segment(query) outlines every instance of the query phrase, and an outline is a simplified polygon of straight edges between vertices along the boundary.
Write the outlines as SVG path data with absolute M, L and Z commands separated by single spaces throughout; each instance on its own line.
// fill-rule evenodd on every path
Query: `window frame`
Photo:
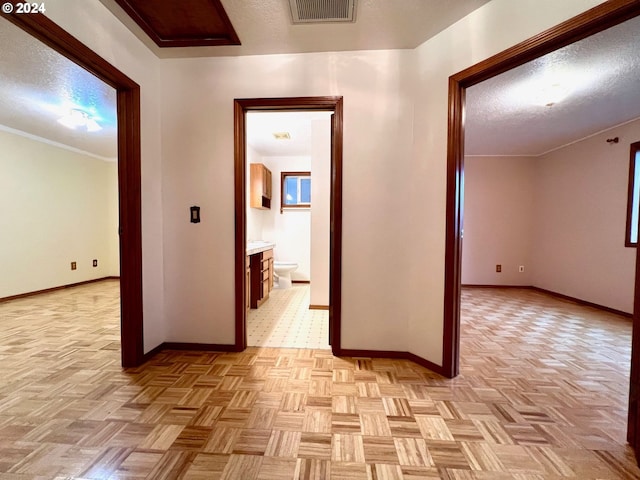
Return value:
M 311 179 L 311 171 L 281 171 L 280 208 L 281 215 L 285 209 L 297 209 L 302 208 L 307 209 L 311 208 L 311 202 L 307 203 L 301 203 L 293 205 L 289 205 L 284 203 L 285 195 L 285 182 L 287 177 L 307 177 Z
M 640 173 L 640 165 L 635 165 L 640 162 L 640 141 L 630 144 L 629 176 L 628 181 L 627 212 L 625 238 L 625 246 L 630 247 L 637 248 L 638 244 L 637 238 L 640 234 L 640 230 L 636 232 L 636 240 L 634 243 L 631 239 L 631 235 L 633 228 L 633 212 L 634 200 L 638 203 L 640 203 L 640 194 L 637 199 L 634 196 L 636 177 L 636 172 Z

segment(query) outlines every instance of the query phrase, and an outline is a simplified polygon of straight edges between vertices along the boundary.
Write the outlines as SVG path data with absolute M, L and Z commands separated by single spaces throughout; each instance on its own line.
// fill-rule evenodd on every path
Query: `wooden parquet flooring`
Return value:
M 346 479 L 595 479 L 640 478 L 640 472 L 624 439 L 625 431 L 631 321 L 526 290 L 464 289 L 461 373 L 455 380 L 444 379 L 408 361 L 361 358 L 335 358 L 326 350 L 281 349 L 252 347 L 241 353 L 164 351 L 140 368 L 123 370 L 119 367 L 118 282 L 108 281 L 0 304 L 0 480 L 67 479 L 180 479 L 191 480 Z

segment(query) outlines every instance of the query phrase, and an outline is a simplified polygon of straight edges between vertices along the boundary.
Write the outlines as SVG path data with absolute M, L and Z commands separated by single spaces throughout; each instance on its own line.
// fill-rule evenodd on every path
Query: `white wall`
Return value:
M 403 264 L 401 272 L 407 272 L 409 295 L 403 295 L 410 313 L 407 350 L 442 366 L 446 185 L 447 119 L 448 109 L 448 77 L 582 12 L 600 3 L 600 0 L 570 0 L 559 2 L 552 0 L 492 0 L 417 48 L 414 56 L 416 93 L 414 101 L 413 152 L 411 161 L 393 166 L 404 172 L 410 192 L 403 214 L 413 220 L 403 232 L 406 248 L 417 256 L 407 269 Z
M 413 51 L 376 51 L 185 59 L 167 59 L 162 61 L 162 131 L 165 245 L 165 280 L 166 312 L 170 328 L 168 338 L 172 341 L 234 344 L 234 221 L 233 98 L 344 95 L 343 285 L 342 334 L 344 348 L 407 350 L 407 278 L 403 275 L 396 281 L 389 281 L 382 273 L 407 268 L 411 254 L 406 248 L 405 233 L 408 221 L 403 214 L 408 200 L 405 168 L 411 151 L 412 133 L 412 107 L 411 74 L 413 67 Z M 188 206 L 195 203 L 202 206 L 202 224 L 188 225 Z
M 440 365 L 442 360 L 448 76 L 597 4 L 599 0 L 538 1 L 493 0 L 413 51 L 344 52 L 223 58 L 168 59 L 162 61 L 162 134 L 164 193 L 166 307 L 170 340 L 231 344 L 234 340 L 234 313 L 233 98 L 330 95 L 344 95 L 344 150 L 342 308 L 342 348 L 409 350 Z M 188 205 L 195 201 L 203 206 L 203 221 L 196 229 L 186 226 Z
M 111 276 L 119 276 L 117 222 L 111 213 L 117 202 L 117 165 L 85 155 L 4 131 L 0 131 L 0 268 L 0 298 Z M 71 270 L 70 265 L 75 260 L 78 270 Z M 92 267 L 92 259 L 98 259 L 98 267 Z
M 442 361 L 447 120 L 447 77 L 596 5 L 601 0 L 493 0 L 412 51 L 351 52 L 224 58 L 166 59 L 160 62 L 96 0 L 59 0 L 47 5 L 47 16 L 142 85 L 142 163 L 144 315 L 145 351 L 164 340 L 230 344 L 234 342 L 234 289 L 233 98 L 330 95 L 344 95 L 344 141 L 342 343 L 343 348 L 408 350 L 440 365 Z M 202 205 L 202 224 L 189 224 L 189 205 Z
M 533 227 L 532 223 L 534 202 L 534 178 L 536 159 L 532 157 L 466 157 L 464 168 L 464 233 L 462 255 L 462 283 L 476 285 L 532 285 L 531 275 L 532 269 L 531 254 Z M 502 265 L 502 273 L 496 273 L 496 264 Z M 525 271 L 520 273 L 518 267 L 524 265 Z
M 319 119 L 312 121 L 312 150 L 311 171 L 312 177 L 311 206 L 311 268 L 312 282 L 310 288 L 310 304 L 316 306 L 329 306 L 330 240 L 330 198 L 331 176 L 331 120 L 328 116 L 326 119 Z
M 536 195 L 534 225 L 533 276 L 535 286 L 630 313 L 633 311 L 633 297 L 636 248 L 625 248 L 625 235 L 630 144 L 640 139 L 640 119 L 540 157 L 537 162 Z M 607 144 L 606 138 L 620 137 L 620 144 Z
M 311 209 L 289 209 L 280 214 L 281 196 L 281 171 L 311 171 L 311 157 L 306 156 L 292 157 L 284 157 L 262 156 L 262 162 L 272 173 L 273 184 L 271 209 L 266 211 L 262 240 L 272 241 L 276 244 L 274 251 L 274 260 L 279 261 L 289 261 L 298 263 L 298 269 L 292 273 L 292 280 L 311 280 Z M 312 183 L 312 191 L 316 184 Z
M 107 216 L 107 224 L 116 227 L 109 230 L 105 239 L 109 245 L 108 256 L 110 260 L 109 271 L 113 272 L 112 275 L 116 276 L 120 276 L 120 246 L 119 242 L 120 238 L 118 231 L 119 227 L 119 198 L 118 175 L 118 166 L 117 162 L 113 162 L 108 170 L 107 175 L 108 194 L 109 199 L 107 203 L 108 207 Z
M 462 284 L 513 285 L 531 285 L 629 313 L 633 311 L 633 295 L 636 249 L 624 247 L 630 144 L 640 138 L 640 119 L 538 157 L 466 157 L 465 162 L 465 194 Z M 618 136 L 621 143 L 609 145 L 605 139 Z M 504 273 L 494 273 L 497 262 L 502 264 Z M 517 273 L 517 265 L 526 265 L 525 274 Z
M 65 30 L 136 82 L 141 86 L 142 215 L 142 238 L 144 351 L 148 351 L 166 340 L 166 328 L 164 316 L 164 295 L 163 218 L 161 160 L 162 156 L 160 147 L 161 125 L 159 70 L 160 61 L 118 20 L 97 0 L 57 0 L 46 4 L 46 15 Z M 184 212 L 179 216 L 188 219 L 188 210 Z

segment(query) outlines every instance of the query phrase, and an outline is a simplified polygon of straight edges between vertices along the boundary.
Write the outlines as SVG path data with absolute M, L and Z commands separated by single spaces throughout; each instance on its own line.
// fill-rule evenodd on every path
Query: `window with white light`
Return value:
M 310 208 L 311 204 L 311 177 L 310 172 L 281 172 L 281 214 L 285 209 L 306 208 Z
M 628 247 L 637 247 L 638 241 L 638 221 L 640 202 L 640 142 L 631 144 L 630 153 L 629 181 L 628 192 L 627 219 L 625 245 Z

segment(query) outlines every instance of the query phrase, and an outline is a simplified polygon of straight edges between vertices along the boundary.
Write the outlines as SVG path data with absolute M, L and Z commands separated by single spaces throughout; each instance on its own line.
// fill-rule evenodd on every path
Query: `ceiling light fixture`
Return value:
M 103 128 L 87 113 L 77 109 L 71 109 L 68 114 L 58 119 L 58 122 L 68 128 L 72 129 L 83 128 L 90 132 L 95 132 L 100 130 Z
M 539 105 L 550 107 L 566 98 L 570 92 L 566 86 L 558 83 L 543 85 L 534 95 L 534 102 Z
M 277 132 L 273 133 L 273 135 L 276 140 L 290 140 L 291 138 L 290 133 L 288 132 Z

